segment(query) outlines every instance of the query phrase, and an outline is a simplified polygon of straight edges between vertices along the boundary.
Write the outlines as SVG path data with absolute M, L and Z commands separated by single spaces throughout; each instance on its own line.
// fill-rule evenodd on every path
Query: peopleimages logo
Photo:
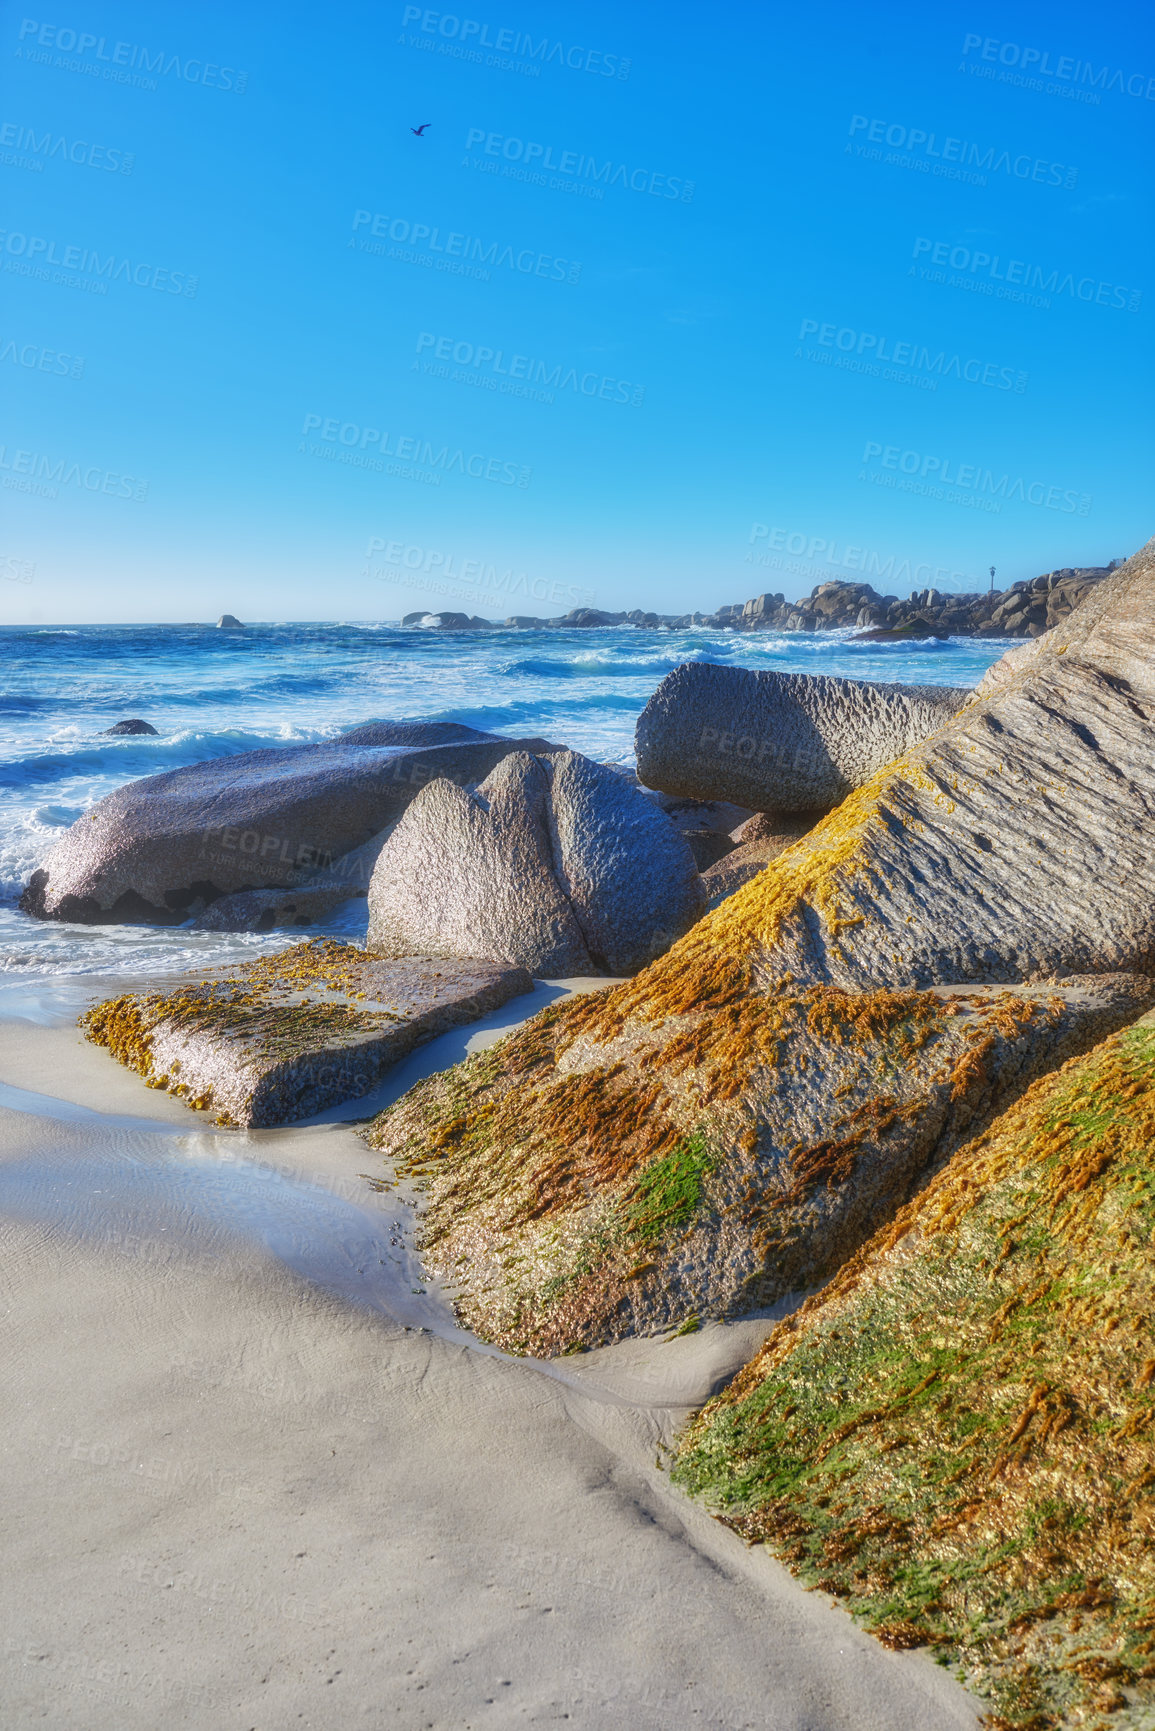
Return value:
M 1102 91 L 1116 90 L 1121 94 L 1149 101 L 1155 100 L 1155 77 L 1139 73 L 1128 73 L 1105 64 L 1096 71 L 1091 62 L 1060 55 L 1052 67 L 1050 51 L 968 33 L 965 37 L 962 51 L 964 60 L 977 49 L 979 61 L 970 63 L 976 70 L 979 62 L 987 62 L 1069 82 L 1074 85 L 1087 85 Z
M 645 392 L 643 386 L 591 371 L 581 372 L 574 367 L 552 366 L 536 358 L 485 345 L 421 331 L 418 336 L 416 350 L 418 356 L 430 350 L 434 359 L 473 371 L 484 379 L 489 388 L 513 395 L 540 395 L 540 391 L 568 390 L 580 395 L 614 403 L 641 406 Z
M 352 224 L 354 233 L 367 225 L 371 235 L 399 246 L 426 247 L 429 255 L 444 254 L 437 267 L 488 277 L 478 266 L 505 267 L 522 274 L 573 285 L 579 281 L 582 265 L 551 255 L 494 241 L 487 244 L 480 239 L 457 231 L 447 231 L 442 242 L 440 227 L 357 209 Z M 364 239 L 348 243 L 370 250 Z M 418 261 L 426 255 L 414 252 L 413 258 Z
M 373 536 L 365 549 L 367 562 L 380 553 L 390 569 L 366 567 L 365 575 L 389 582 L 400 582 L 431 592 L 442 592 L 419 580 L 430 577 L 472 585 L 475 591 L 485 591 L 506 601 L 519 597 L 561 605 L 591 605 L 597 600 L 593 592 L 575 585 L 517 572 L 508 567 L 504 570 L 483 558 L 462 558 L 455 553 Z M 473 600 L 473 592 L 465 597 Z
M 619 185 L 634 192 L 686 203 L 692 202 L 696 183 L 640 167 L 631 170 L 627 165 L 608 159 L 601 163 L 592 155 L 472 127 L 467 134 L 465 149 L 467 154 L 481 145 L 485 156 L 501 158 L 510 163 L 521 163 L 527 169 L 537 168 L 575 177 L 579 181 L 590 181 L 607 186 Z
M 26 369 L 79 379 L 83 375 L 86 359 L 55 350 L 36 343 L 23 342 L 16 339 L 0 337 L 0 362 L 9 361 Z
M 893 342 L 886 336 L 808 319 L 802 321 L 799 333 L 800 340 L 814 335 L 820 345 L 840 351 L 844 354 L 914 369 L 919 372 L 945 378 L 953 376 L 961 381 L 1019 394 L 1026 390 L 1029 374 L 1011 367 L 946 353 L 945 349 L 933 354 L 929 346 L 908 340 Z
M 438 37 L 446 44 L 455 43 L 468 50 L 486 50 L 498 55 L 508 55 L 534 65 L 535 72 L 543 65 L 557 65 L 572 70 L 624 81 L 629 77 L 632 61 L 615 55 L 543 37 L 536 41 L 529 33 L 426 9 L 415 5 L 406 5 L 402 17 L 402 26 L 415 25 L 425 34 Z M 465 57 L 482 60 L 487 57 L 470 51 Z
M 195 299 L 198 277 L 139 261 L 135 263 L 111 253 L 102 255 L 92 249 L 60 243 L 63 251 L 57 256 L 58 241 L 0 229 L 0 247 L 9 256 L 3 268 L 52 280 L 49 266 L 97 279 L 91 285 L 95 292 L 106 293 L 108 282 L 121 280 L 134 286 Z
M 507 486 L 528 487 L 533 471 L 528 466 L 477 453 L 467 454 L 461 448 L 452 449 L 416 435 L 397 435 L 371 426 L 341 421 L 337 418 L 308 413 L 303 419 L 302 436 L 317 430 L 320 438 L 333 448 L 327 455 L 356 467 L 382 471 L 386 457 L 445 473 L 455 472 Z
M 241 94 L 246 86 L 248 73 L 218 64 L 150 48 L 144 45 L 118 40 L 108 53 L 108 38 L 57 25 L 23 18 L 18 34 L 18 42 L 29 42 L 29 48 L 16 50 L 17 56 L 38 63 L 53 63 L 67 70 L 79 70 L 118 82 L 141 83 L 132 73 L 171 75 L 184 82 Z M 54 63 L 50 54 L 31 53 L 33 48 L 60 51 Z M 59 54 L 74 54 L 81 58 L 72 63 L 60 60 Z M 155 83 L 148 79 L 144 87 L 156 89 Z M 85 59 L 90 53 L 93 58 L 91 64 Z
M 0 471 L 4 471 L 3 486 L 14 490 L 55 499 L 59 485 L 73 485 L 85 491 L 142 502 L 146 499 L 149 485 L 147 480 L 62 458 L 56 459 L 31 451 L 0 446 Z
M 914 243 L 912 258 L 927 257 L 931 264 L 1027 291 L 1047 295 L 1068 294 L 1072 299 L 1135 313 L 1139 311 L 1143 291 L 1089 277 L 1076 277 L 1073 272 L 1045 271 L 1043 267 L 1012 258 L 1003 261 L 1000 255 L 919 236 Z M 1025 298 L 1020 293 L 1005 298 Z M 913 266 L 907 274 L 916 274 Z
M 959 463 L 954 459 L 869 441 L 863 449 L 862 463 L 868 463 L 877 458 L 881 468 L 936 485 L 961 488 L 995 500 L 1015 500 L 1068 514 L 1088 515 L 1093 501 L 1092 495 L 1037 480 L 1031 481 L 1004 473 L 996 480 L 994 471 L 977 463 Z
M 1002 172 L 1019 179 L 1072 190 L 1077 184 L 1079 169 L 1024 153 L 1013 154 L 996 146 L 983 147 L 967 140 L 947 135 L 940 139 L 937 133 L 860 115 L 852 115 L 849 131 L 851 138 L 861 133 L 872 144 L 886 144 L 890 149 L 904 151 L 917 161 L 921 158 L 933 159 L 956 166 L 965 179 L 965 170 L 976 170 L 985 174 Z
M 48 160 L 59 159 L 109 172 L 132 173 L 135 159 L 133 154 L 111 147 L 80 140 L 70 141 L 63 136 L 46 131 L 38 135 L 33 127 L 27 127 L 14 122 L 2 122 L 0 126 L 0 146 L 10 147 Z M 40 162 L 35 162 L 37 168 L 43 167 Z
M 748 537 L 751 546 L 764 542 L 766 547 L 747 554 L 744 562 L 765 565 L 775 569 L 794 570 L 775 555 L 783 553 L 810 563 L 820 559 L 821 567 L 856 572 L 868 577 L 876 576 L 884 582 L 915 582 L 922 586 L 969 580 L 964 573 L 923 563 L 912 565 L 911 560 L 848 544 L 843 547 L 841 554 L 836 540 L 754 522 Z

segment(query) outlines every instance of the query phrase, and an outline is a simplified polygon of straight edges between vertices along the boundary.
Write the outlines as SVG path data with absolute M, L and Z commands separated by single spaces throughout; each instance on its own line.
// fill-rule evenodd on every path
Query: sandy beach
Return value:
M 660 1466 L 664 1448 L 688 1413 L 745 1360 L 769 1327 L 765 1318 L 668 1341 L 631 1342 L 549 1365 L 509 1359 L 460 1332 L 443 1293 L 425 1289 L 412 1248 L 412 1211 L 396 1191 L 373 1192 L 377 1163 L 339 1113 L 284 1132 L 218 1133 L 78 1039 L 75 1012 L 117 982 L 91 979 L 7 986 L 2 993 L 0 1217 L 4 1290 L 4 1723 L 104 1730 L 165 1725 L 262 1731 L 333 1723 L 465 1728 L 529 1724 L 905 1731 L 976 1725 L 976 1703 L 925 1655 L 887 1653 L 819 1593 L 807 1594 L 759 1548 L 751 1550 L 670 1487 Z M 557 993 L 543 986 L 477 1026 L 447 1035 L 412 1058 L 350 1120 L 485 1042 Z

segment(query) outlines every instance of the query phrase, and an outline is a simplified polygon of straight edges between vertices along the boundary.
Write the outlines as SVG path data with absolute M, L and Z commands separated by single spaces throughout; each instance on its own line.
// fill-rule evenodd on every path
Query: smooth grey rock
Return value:
M 245 629 L 243 623 L 233 615 L 226 613 L 220 617 L 217 623 L 217 629 Z
M 728 800 L 751 809 L 795 812 L 828 810 L 877 771 L 948 721 L 969 700 L 971 692 L 951 687 L 905 686 L 690 663 L 678 667 L 661 682 L 638 721 L 636 733 L 638 772 L 641 782 L 669 793 L 707 800 Z
M 95 1007 L 81 1019 L 88 1038 L 113 1050 L 153 1086 L 174 1093 L 196 1108 L 214 1110 L 220 1122 L 253 1129 L 290 1123 L 370 1092 L 397 1061 L 436 1035 L 485 1015 L 533 986 L 525 970 L 484 961 L 454 961 L 436 957 L 379 958 L 354 947 L 321 940 L 242 967 L 230 977 L 182 982 L 169 994 L 136 993 Z
M 119 722 L 108 729 L 104 730 L 104 736 L 142 735 L 157 736 L 157 730 L 147 722 L 139 718 L 129 718 Z
M 618 773 L 572 752 L 511 755 L 475 790 L 434 782 L 414 801 L 381 851 L 370 887 L 370 944 L 379 949 L 491 956 L 527 967 L 539 977 L 631 972 L 662 952 L 695 921 L 705 902 L 690 849 L 657 807 Z
M 180 923 L 223 895 L 250 889 L 295 887 L 333 869 L 334 862 L 378 836 L 431 780 L 446 779 L 462 784 L 482 780 L 511 750 L 548 748 L 545 741 L 507 739 L 463 729 L 467 738 L 445 737 L 457 724 L 378 723 L 352 730 L 349 736 L 320 744 L 256 751 L 202 762 L 130 783 L 108 796 L 66 832 L 31 879 L 19 904 L 31 916 L 89 923 Z

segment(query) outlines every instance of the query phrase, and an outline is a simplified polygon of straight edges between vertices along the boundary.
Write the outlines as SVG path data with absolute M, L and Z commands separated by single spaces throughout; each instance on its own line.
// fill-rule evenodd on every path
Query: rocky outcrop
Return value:
M 370 1139 L 406 1173 L 420 1171 L 423 1188 L 422 1245 L 430 1272 L 455 1283 L 462 1322 L 507 1350 L 546 1356 L 767 1305 L 822 1281 L 903 1204 L 924 1173 L 1034 1078 L 1139 1015 L 1155 998 L 1155 980 L 1113 975 L 1034 987 L 856 993 L 825 986 L 758 995 L 614 1038 L 611 1005 L 595 994 L 567 1016 L 543 1022 L 447 1075 L 431 1077 L 375 1121 Z
M 635 737 L 639 780 L 670 795 L 730 801 L 753 810 L 825 812 L 882 767 L 949 720 L 971 696 L 968 691 L 951 687 L 891 685 L 771 671 L 755 672 L 707 663 L 686 663 L 662 680 L 638 721 Z
M 657 806 L 619 774 L 573 752 L 509 755 L 475 791 L 436 781 L 414 801 L 382 849 L 370 887 L 369 943 L 380 949 L 497 957 L 546 977 L 634 973 L 686 931 L 704 908 L 704 895 L 690 848 Z
M 371 1091 L 395 1062 L 437 1034 L 479 1018 L 532 987 L 525 971 L 482 961 L 455 962 L 420 956 L 386 960 L 332 940 L 298 946 L 239 968 L 231 974 L 183 981 L 166 993 L 130 994 L 95 1005 L 80 1020 L 87 1038 L 142 1075 L 151 1087 L 168 1090 L 197 1110 L 212 1110 L 221 1124 L 258 1129 L 293 1122 Z
M 104 736 L 117 736 L 140 735 L 157 736 L 157 730 L 146 721 L 139 718 L 128 718 L 117 723 L 104 731 Z
M 980 1138 L 971 1142 L 803 1308 L 780 1323 L 760 1352 L 683 1435 L 673 1477 L 751 1543 L 766 1543 L 809 1585 L 840 1598 L 891 1647 L 929 1645 L 987 1698 L 992 1725 L 1145 1727 L 1155 1718 L 1150 1609 L 1155 1590 L 1151 1487 L 1155 1480 L 1155 1017 L 1149 1015 L 1036 1085 Z
M 898 641 L 957 636 L 1004 637 L 1036 637 L 1065 618 L 1095 585 L 1110 575 L 1123 561 L 1114 561 L 1105 567 L 1066 568 L 1016 583 L 1005 591 L 958 593 L 928 588 L 912 592 L 907 599 L 880 594 L 869 584 L 836 579 L 816 584 L 808 598 L 791 602 L 781 593 L 765 593 L 743 603 L 727 605 L 700 621 L 711 627 L 742 631 L 814 631 L 857 628 L 863 641 Z
M 322 744 L 257 751 L 202 762 L 130 783 L 108 796 L 68 830 L 30 880 L 19 905 L 32 916 L 86 923 L 180 923 L 222 896 L 241 890 L 295 887 L 338 868 L 342 857 L 377 837 L 432 779 L 443 778 L 462 784 L 482 780 L 511 750 L 549 748 L 545 741 L 507 739 L 451 724 L 378 722 Z
M 1135 1015 L 1155 975 L 1155 857 L 1149 837 L 1155 802 L 1155 542 L 1088 596 L 1066 624 L 995 665 L 969 703 L 936 732 L 885 767 L 635 979 L 528 1025 L 442 1097 L 428 1087 L 377 1128 L 379 1146 L 428 1164 L 431 1256 L 458 1230 L 439 1208 L 438 1171 L 456 1169 L 453 1211 L 474 1233 L 458 1244 L 474 1326 L 511 1341 L 587 1343 L 667 1318 L 681 1239 L 703 1198 L 719 1211 L 714 1266 L 735 1269 L 735 1285 L 700 1289 L 722 1306 L 810 1282 L 843 1258 L 898 1200 L 880 1175 L 939 1159 L 964 1126 L 952 1111 L 982 1112 L 1106 1025 Z M 661 1217 L 681 1223 L 656 1257 L 620 1264 L 622 1209 L 635 1222 Z M 613 1275 L 616 1310 L 595 1295 L 564 1247 L 581 1238 L 603 1276 Z M 490 1250 L 552 1221 L 555 1236 L 534 1241 L 535 1264 L 494 1263 Z M 559 1287 L 514 1271 L 544 1268 L 556 1248 Z M 966 987 L 972 1008 L 956 1017 L 950 985 Z M 580 1289 L 580 1303 L 556 1309 L 554 1295 Z M 1139 979 L 1077 982 L 1071 977 L 1113 973 Z M 812 1095 L 829 1117 L 806 1116 Z
M 242 622 L 232 614 L 226 613 L 219 618 L 217 624 L 217 629 L 243 629 L 245 628 Z

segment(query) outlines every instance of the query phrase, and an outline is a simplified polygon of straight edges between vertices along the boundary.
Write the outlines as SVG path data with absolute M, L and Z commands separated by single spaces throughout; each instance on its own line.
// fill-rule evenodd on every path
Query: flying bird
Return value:
M 423 123 L 422 125 L 416 128 L 410 128 L 411 133 L 415 136 L 421 137 L 431 123 Z

